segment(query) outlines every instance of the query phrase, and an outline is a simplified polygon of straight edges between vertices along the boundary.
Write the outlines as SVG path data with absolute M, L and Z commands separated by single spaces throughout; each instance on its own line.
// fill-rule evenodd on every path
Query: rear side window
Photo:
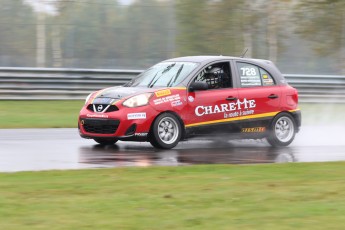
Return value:
M 272 77 L 268 72 L 261 68 L 260 69 L 261 78 L 263 86 L 270 86 L 275 85 L 274 79 Z
M 238 61 L 237 66 L 239 73 L 240 79 L 240 83 L 242 88 L 253 87 L 264 86 L 268 86 L 275 85 L 274 79 L 271 76 L 268 72 L 261 68 L 255 65 L 254 65 L 247 63 L 239 62 Z

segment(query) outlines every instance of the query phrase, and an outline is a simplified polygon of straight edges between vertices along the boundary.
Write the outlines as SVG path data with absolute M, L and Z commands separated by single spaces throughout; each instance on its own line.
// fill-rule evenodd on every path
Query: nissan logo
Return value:
M 103 109 L 103 105 L 98 105 L 97 110 L 99 112 L 101 112 Z

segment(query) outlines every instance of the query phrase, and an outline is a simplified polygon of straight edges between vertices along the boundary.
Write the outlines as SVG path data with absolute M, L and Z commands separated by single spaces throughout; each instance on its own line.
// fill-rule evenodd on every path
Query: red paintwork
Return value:
M 171 111 L 177 114 L 181 119 L 186 127 L 198 123 L 216 122 L 224 120 L 227 115 L 235 115 L 244 111 L 249 111 L 249 114 L 244 116 L 259 116 L 261 114 L 272 113 L 282 111 L 291 111 L 297 109 L 298 99 L 297 90 L 287 85 L 281 86 L 273 86 L 245 88 L 233 88 L 209 90 L 192 92 L 187 92 L 186 88 L 169 88 L 171 94 L 158 97 L 155 93 L 151 98 L 149 105 L 133 108 L 127 108 L 121 104 L 129 97 L 118 100 L 115 104 L 119 109 L 118 111 L 106 113 L 98 113 L 92 112 L 86 109 L 87 105 L 93 100 L 92 96 L 86 105 L 81 109 L 79 118 L 85 118 L 91 117 L 102 118 L 101 116 L 108 116 L 105 118 L 120 120 L 120 124 L 115 134 L 103 134 L 87 133 L 84 129 L 79 119 L 80 133 L 85 137 L 124 137 L 127 129 L 133 124 L 137 124 L 136 133 L 148 133 L 155 118 L 161 113 L 167 111 Z M 126 115 L 130 113 L 146 113 L 146 119 L 140 119 L 128 120 Z M 173 101 L 168 101 L 158 104 L 159 100 L 170 99 L 166 97 L 170 97 Z M 217 106 L 218 110 L 208 111 L 215 112 L 207 114 L 207 109 L 214 108 Z M 272 99 L 267 97 L 274 94 L 279 97 Z M 237 109 L 230 111 L 221 111 L 224 110 L 230 110 L 231 105 Z M 239 108 L 233 105 L 242 101 Z M 238 98 L 232 101 L 226 99 L 231 97 Z M 160 92 L 165 89 L 158 89 L 151 92 Z M 196 110 L 198 114 L 205 113 L 200 116 L 196 116 Z M 235 118 L 244 117 L 238 114 Z M 228 103 L 235 103 L 230 105 Z

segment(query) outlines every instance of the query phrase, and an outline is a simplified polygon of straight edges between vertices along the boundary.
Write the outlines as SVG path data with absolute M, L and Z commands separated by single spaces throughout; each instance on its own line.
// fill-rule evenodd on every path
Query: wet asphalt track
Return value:
M 211 141 L 203 140 L 190 140 L 186 142 L 182 142 L 172 150 L 155 150 L 149 143 L 119 142 L 113 146 L 106 146 L 96 145 L 94 141 L 80 138 L 77 129 L 0 129 L 0 172 L 32 171 L 37 170 L 66 169 L 99 168 L 129 166 L 142 166 L 159 165 L 174 166 L 196 164 L 247 164 L 293 162 L 345 161 L 345 143 L 344 126 L 304 126 L 294 141 L 289 147 L 281 148 L 272 148 L 264 141 L 245 140 L 229 141 L 215 140 Z

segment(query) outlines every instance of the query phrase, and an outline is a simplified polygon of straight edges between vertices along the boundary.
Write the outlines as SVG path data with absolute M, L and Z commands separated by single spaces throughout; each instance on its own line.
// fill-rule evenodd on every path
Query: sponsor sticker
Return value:
M 88 114 L 85 116 L 92 118 L 108 118 L 108 115 L 102 114 Z
M 129 113 L 128 115 L 127 113 L 127 118 L 128 120 L 141 119 L 146 119 L 146 113 Z
M 171 104 L 172 107 L 178 106 L 182 105 L 182 103 L 179 99 L 178 101 L 172 101 Z
M 266 130 L 266 128 L 264 127 L 253 127 L 251 128 L 242 128 L 241 132 L 248 133 L 261 132 L 265 132 Z
M 168 102 L 176 101 L 180 101 L 180 99 L 181 99 L 179 94 L 175 94 L 173 95 L 172 95 L 165 97 L 160 98 L 153 100 L 154 104 L 157 105 Z
M 254 100 L 247 100 L 245 97 L 242 101 L 240 100 L 235 101 L 237 102 L 226 103 L 218 105 L 214 105 L 205 106 L 201 105 L 196 107 L 195 110 L 195 114 L 198 116 L 202 116 L 210 114 L 224 113 L 224 118 L 232 117 L 249 115 L 254 114 L 255 111 L 253 110 L 256 106 L 256 101 Z
M 99 98 L 95 98 L 93 102 L 93 104 L 111 104 L 113 100 L 112 98 L 100 97 Z
M 193 102 L 194 101 L 194 97 L 192 96 L 188 96 L 188 100 L 189 102 Z
M 171 95 L 171 93 L 170 89 L 164 89 L 166 90 L 162 90 L 155 92 L 156 97 L 161 97 L 169 95 Z
M 263 79 L 264 86 L 265 85 L 273 85 L 274 84 L 273 79 Z
M 147 133 L 135 133 L 135 136 L 141 137 L 145 137 L 149 134 Z

